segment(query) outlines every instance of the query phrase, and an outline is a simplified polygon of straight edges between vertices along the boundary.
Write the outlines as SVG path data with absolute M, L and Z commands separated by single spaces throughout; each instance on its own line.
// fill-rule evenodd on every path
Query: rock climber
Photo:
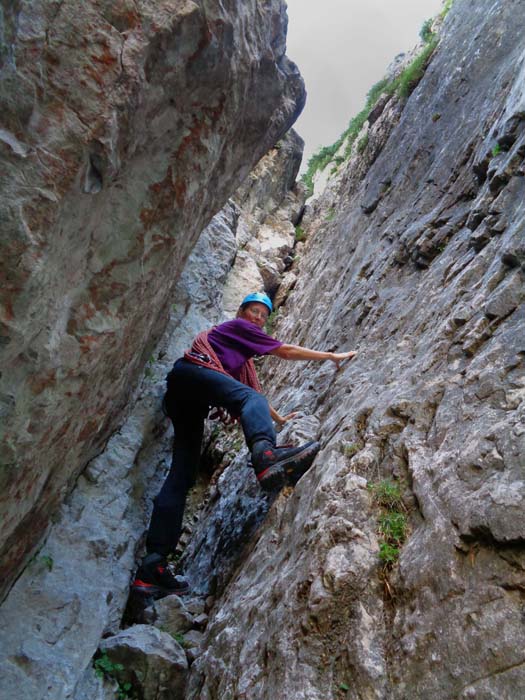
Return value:
M 293 484 L 309 469 L 321 445 L 313 441 L 297 447 L 277 447 L 273 421 L 282 425 L 297 415 L 293 413 L 282 416 L 270 405 L 262 393 L 253 362 L 253 356 L 270 354 L 286 360 L 330 360 L 337 365 L 356 356 L 355 352 L 336 353 L 319 351 L 284 343 L 268 335 L 263 329 L 272 310 L 272 302 L 265 293 L 257 292 L 246 295 L 242 302 L 236 318 L 216 326 L 196 337 L 190 350 L 177 360 L 167 378 L 166 410 L 173 423 L 175 434 L 172 465 L 161 491 L 156 498 L 146 541 L 146 553 L 131 588 L 137 593 L 161 597 L 170 593 L 183 594 L 190 588 L 184 577 L 174 575 L 167 563 L 168 556 L 174 553 L 181 531 L 187 492 L 193 485 L 199 461 L 205 419 L 211 407 L 227 411 L 229 415 L 240 420 L 257 479 L 264 490 L 275 491 L 288 483 Z

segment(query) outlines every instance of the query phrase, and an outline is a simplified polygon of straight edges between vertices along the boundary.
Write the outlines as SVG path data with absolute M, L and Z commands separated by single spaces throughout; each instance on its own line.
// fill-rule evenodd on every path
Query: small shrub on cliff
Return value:
M 419 35 L 423 42 L 427 43 L 434 37 L 434 33 L 432 31 L 432 25 L 433 21 L 432 18 L 426 20 L 423 24 L 420 30 Z
M 308 197 L 313 194 L 313 179 L 317 171 L 323 171 L 326 166 L 331 162 L 343 142 L 343 137 L 340 137 L 340 139 L 330 146 L 324 147 L 319 150 L 309 159 L 306 173 L 303 175 L 302 180 L 306 187 Z
M 379 548 L 379 557 L 382 562 L 386 565 L 392 565 L 396 563 L 399 557 L 399 548 L 391 545 L 385 542 L 381 542 Z
M 491 152 L 493 157 L 497 156 L 502 150 L 500 144 L 496 144 L 492 149 L 492 151 Z

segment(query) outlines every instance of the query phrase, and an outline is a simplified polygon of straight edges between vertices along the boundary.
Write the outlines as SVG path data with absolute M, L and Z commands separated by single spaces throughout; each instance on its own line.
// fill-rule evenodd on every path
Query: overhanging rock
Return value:
M 39 0 L 15 3 L 5 12 L 0 57 L 0 182 L 2 202 L 0 345 L 2 373 L 0 380 L 2 521 L 0 571 L 3 591 L 9 585 L 86 462 L 99 451 L 118 422 L 137 377 L 167 321 L 170 293 L 200 232 L 261 157 L 290 127 L 304 103 L 304 87 L 297 69 L 285 56 L 286 9 L 282 0 L 250 1 L 227 7 L 224 3 L 163 0 L 155 3 L 124 1 L 118 3 Z

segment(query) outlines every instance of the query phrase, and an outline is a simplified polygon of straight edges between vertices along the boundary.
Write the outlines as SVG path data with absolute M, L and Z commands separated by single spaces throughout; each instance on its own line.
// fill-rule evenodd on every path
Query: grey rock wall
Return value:
M 282 182 L 281 174 L 289 161 L 293 171 L 303 142 L 293 133 L 284 137 L 282 148 L 272 150 L 261 161 L 256 170 L 266 173 L 260 182 L 250 177 L 250 191 L 260 189 L 257 208 L 241 192 L 236 194 L 237 204 L 231 199 L 203 231 L 172 293 L 169 324 L 161 341 L 151 355 L 125 422 L 111 437 L 102 453 L 89 463 L 60 510 L 39 551 L 15 583 L 0 608 L 0 696 L 57 700 L 106 700 L 117 692 L 95 675 L 91 662 L 103 635 L 107 640 L 105 648 L 114 663 L 124 662 L 125 670 L 119 675 L 122 683 L 129 682 L 147 698 L 170 696 L 177 692 L 182 696 L 185 672 L 178 656 L 186 658 L 166 631 L 180 632 L 160 616 L 156 623 L 164 634 L 139 627 L 128 634 L 119 630 L 137 557 L 141 556 L 141 539 L 148 522 L 152 498 L 157 494 L 171 461 L 172 431 L 160 408 L 166 375 L 174 361 L 189 347 L 195 334 L 225 318 L 223 291 L 246 231 L 240 229 L 241 218 L 251 219 L 255 207 L 262 221 L 277 209 L 283 217 L 288 209 L 281 203 L 297 199 Z M 195 591 L 204 590 L 214 575 L 213 560 L 204 549 L 191 577 Z M 201 486 L 190 499 L 185 522 L 186 529 L 191 528 Z M 263 207 L 263 190 L 270 205 L 266 214 Z M 237 289 L 237 306 L 247 290 Z M 229 553 L 230 559 L 238 558 L 238 549 Z M 254 482 L 257 501 L 261 496 Z M 164 657 L 168 670 L 160 662 Z M 198 643 L 192 653 L 198 654 Z
M 185 0 L 137 1 L 20 0 L 0 4 L 0 172 L 2 237 L 0 243 L 1 304 L 0 319 L 1 510 L 0 563 L 2 592 L 9 586 L 88 460 L 98 453 L 123 418 L 123 408 L 168 320 L 171 291 L 200 232 L 268 149 L 288 130 L 304 103 L 304 86 L 296 68 L 285 56 L 286 11 L 282 0 L 233 3 Z
M 442 38 L 421 82 L 404 105 L 395 98 L 369 129 L 369 144 L 310 211 L 303 224 L 308 236 L 295 289 L 288 295 L 276 335 L 284 340 L 324 350 L 358 350 L 358 357 L 339 371 L 329 364 L 271 362 L 265 373 L 273 402 L 281 411 L 300 407 L 317 417 L 322 449 L 308 475 L 275 502 L 211 616 L 205 650 L 192 667 L 188 697 L 201 700 L 244 698 L 431 700 L 514 700 L 522 695 L 525 682 L 524 588 L 525 584 L 525 276 L 523 187 L 525 180 L 524 3 L 514 0 L 485 4 L 456 0 L 444 23 Z M 379 559 L 381 511 L 372 489 L 385 480 L 399 484 L 408 531 L 397 562 L 388 567 Z

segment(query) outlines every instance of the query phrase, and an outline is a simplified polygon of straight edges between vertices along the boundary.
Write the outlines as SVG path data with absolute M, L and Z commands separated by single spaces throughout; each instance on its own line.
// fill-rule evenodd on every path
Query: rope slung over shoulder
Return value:
M 222 373 L 228 376 L 231 376 L 224 368 L 221 362 L 210 343 L 208 337 L 212 329 L 198 333 L 195 339 L 190 350 L 184 353 L 184 358 L 193 363 Z M 257 391 L 262 394 L 262 388 L 258 379 L 254 363 L 252 357 L 245 362 L 240 371 L 239 378 L 241 382 Z

